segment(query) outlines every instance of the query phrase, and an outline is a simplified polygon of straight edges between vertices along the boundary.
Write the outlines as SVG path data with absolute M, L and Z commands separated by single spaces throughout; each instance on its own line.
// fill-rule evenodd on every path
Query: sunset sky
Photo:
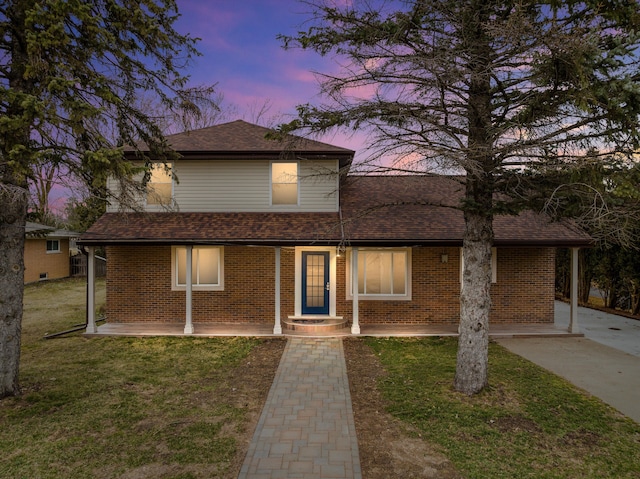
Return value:
M 178 0 L 178 6 L 182 17 L 176 26 L 180 31 L 201 39 L 197 46 L 203 55 L 195 60 L 194 64 L 188 71 L 194 84 L 217 84 L 226 104 L 235 106 L 247 121 L 253 121 L 252 112 L 268 102 L 270 106 L 269 116 L 293 115 L 297 104 L 318 102 L 318 84 L 312 70 L 326 72 L 337 68 L 331 59 L 321 57 L 314 52 L 297 49 L 285 51 L 276 36 L 280 34 L 293 34 L 306 28 L 310 17 L 309 6 L 296 0 Z

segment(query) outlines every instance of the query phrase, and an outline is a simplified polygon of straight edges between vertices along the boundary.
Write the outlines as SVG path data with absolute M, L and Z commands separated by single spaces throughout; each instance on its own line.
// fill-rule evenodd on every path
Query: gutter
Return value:
M 82 240 L 77 243 L 88 246 L 119 246 L 154 245 L 160 246 L 173 245 L 210 245 L 269 246 L 338 246 L 346 244 L 347 238 L 315 239 L 243 239 L 239 240 L 227 239 L 153 239 L 131 238 L 132 239 L 108 240 Z M 384 239 L 353 239 L 348 239 L 349 246 L 406 247 L 414 246 L 431 247 L 461 247 L 463 243 L 462 239 L 441 239 L 427 240 L 418 238 L 414 239 L 409 238 L 396 240 Z M 521 247 L 525 248 L 546 247 L 554 247 L 561 248 L 572 247 L 589 248 L 595 245 L 590 241 L 553 240 L 541 240 L 537 241 L 517 240 L 497 240 L 493 242 L 493 247 Z

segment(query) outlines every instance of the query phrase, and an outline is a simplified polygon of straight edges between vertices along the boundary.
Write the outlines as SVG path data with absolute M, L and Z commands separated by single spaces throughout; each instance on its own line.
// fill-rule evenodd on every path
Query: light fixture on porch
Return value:
M 448 254 L 445 252 L 444 251 L 441 255 L 441 263 L 448 263 Z
M 336 248 L 336 256 L 338 257 L 342 257 L 344 254 L 346 250 L 344 244 L 340 243 Z

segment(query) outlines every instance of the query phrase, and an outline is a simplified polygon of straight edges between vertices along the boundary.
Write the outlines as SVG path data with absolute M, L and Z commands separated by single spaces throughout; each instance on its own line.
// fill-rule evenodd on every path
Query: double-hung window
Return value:
M 61 252 L 60 247 L 60 241 L 56 239 L 57 240 L 46 240 L 46 253 L 59 253 Z
M 299 192 L 298 183 L 299 178 L 298 171 L 298 162 L 271 162 L 271 205 L 297 205 Z
M 388 249 L 380 250 L 364 249 L 358 251 L 358 293 L 363 299 L 372 300 L 411 300 L 411 249 L 405 249 Z M 352 253 L 347 256 L 347 279 L 348 283 L 347 298 L 352 299 L 353 293 Z
M 192 249 L 192 262 L 191 281 L 193 290 L 224 290 L 223 247 L 211 246 L 194 246 Z M 172 248 L 172 289 L 177 290 L 182 290 L 186 289 L 187 279 L 187 248 L 184 246 L 176 246 Z
M 147 184 L 147 196 L 146 201 L 147 205 L 171 205 L 173 185 L 172 175 L 170 166 L 165 167 L 165 165 L 161 163 L 156 163 L 151 167 L 150 174 L 150 178 Z

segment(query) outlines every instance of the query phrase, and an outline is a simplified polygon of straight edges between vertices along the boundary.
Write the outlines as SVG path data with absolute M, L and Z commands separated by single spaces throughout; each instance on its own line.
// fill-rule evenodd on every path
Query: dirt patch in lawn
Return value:
M 421 438 L 398 420 L 386 412 L 386 403 L 377 388 L 377 382 L 387 374 L 375 354 L 361 339 L 346 339 L 344 345 L 357 436 L 363 477 L 370 479 L 384 479 L 393 477 L 414 478 L 432 478 L 445 479 L 462 478 L 448 459 L 434 446 Z
M 250 426 L 245 429 L 237 432 L 238 451 L 225 477 L 236 478 L 239 473 L 255 429 L 279 364 L 286 343 L 285 339 L 265 341 L 253 349 L 249 355 L 225 378 L 216 392 L 216 396 L 220 397 L 222 401 L 245 410 L 247 414 L 247 422 Z

